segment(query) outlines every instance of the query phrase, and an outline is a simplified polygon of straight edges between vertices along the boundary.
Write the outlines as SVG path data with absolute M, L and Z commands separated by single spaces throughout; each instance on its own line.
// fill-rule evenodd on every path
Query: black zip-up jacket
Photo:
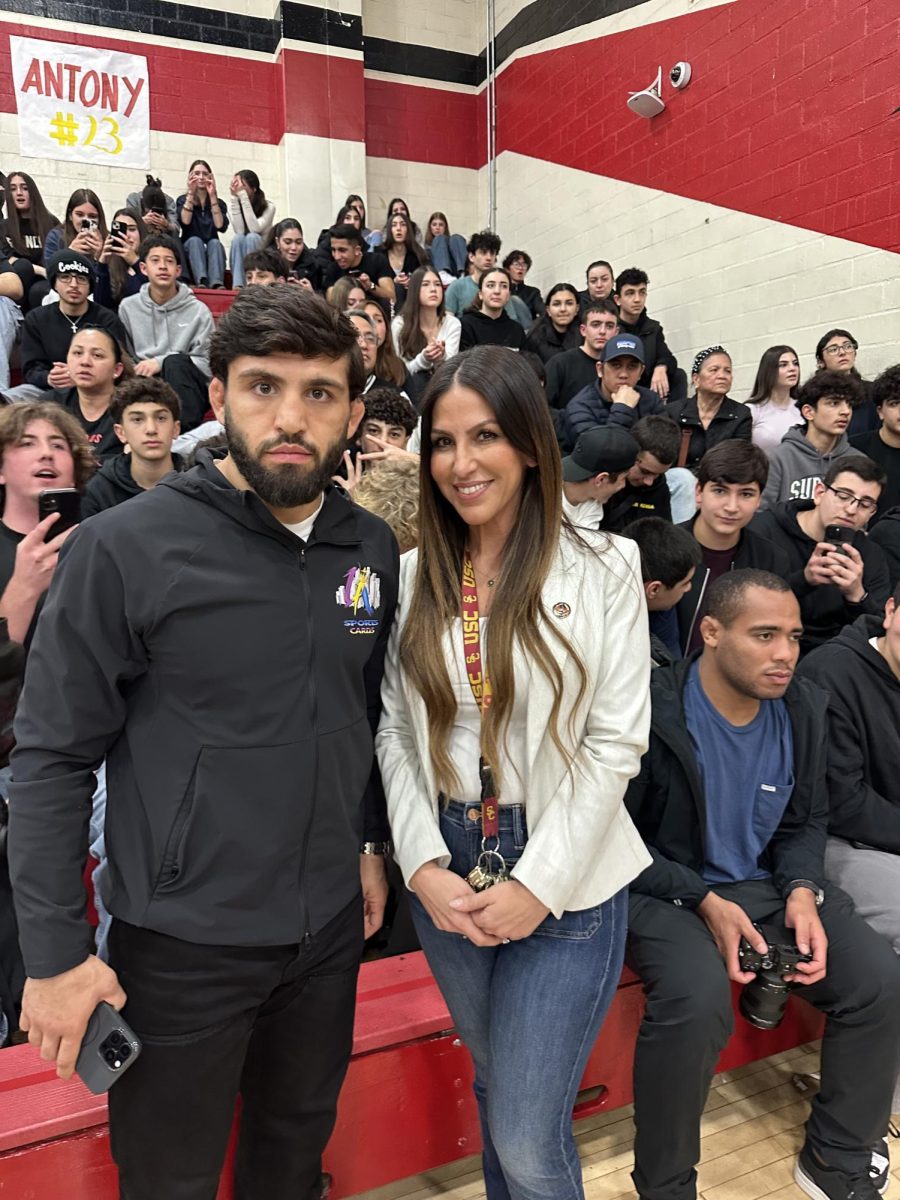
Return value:
M 693 471 L 706 451 L 724 440 L 734 439 L 751 440 L 752 428 L 752 415 L 749 407 L 726 396 L 717 412 L 705 430 L 702 425 L 698 412 L 696 394 L 683 401 L 676 401 L 669 404 L 662 410 L 664 415 L 676 422 L 681 430 L 690 429 L 691 434 L 685 466 Z
M 132 455 L 120 454 L 107 460 L 89 482 L 82 497 L 81 508 L 81 516 L 82 520 L 144 493 L 146 489 L 142 488 L 134 479 L 132 473 Z M 180 455 L 172 454 L 175 472 L 184 471 L 184 461 Z
M 829 832 L 844 839 L 900 855 L 900 797 L 896 783 L 900 777 L 900 684 L 883 656 L 869 644 L 871 638 L 883 636 L 882 618 L 865 614 L 841 631 L 836 638 L 812 652 L 801 664 L 800 673 L 828 691 L 828 740 Z
M 119 920 L 196 943 L 238 946 L 294 944 L 320 929 L 359 894 L 359 844 L 388 836 L 384 800 L 372 755 L 383 659 L 397 595 L 398 550 L 387 524 L 328 489 L 308 544 L 279 524 L 254 493 L 237 491 L 217 469 L 206 450 L 197 467 L 83 523 L 65 545 L 36 634 L 15 725 L 10 824 L 10 862 L 25 965 L 31 977 L 54 976 L 80 963 L 92 949 L 82 879 L 96 766 L 107 757 L 106 848 L 110 864 L 104 901 Z
M 651 740 L 637 777 L 629 784 L 625 804 L 654 861 L 630 886 L 633 891 L 695 908 L 711 890 L 701 875 L 706 861 L 705 836 L 705 795 L 684 712 L 683 692 L 693 657 L 655 668 L 651 673 Z M 809 680 L 794 678 L 784 695 L 793 734 L 795 786 L 777 830 L 757 862 L 761 869 L 770 872 L 775 887 L 786 898 L 790 883 L 802 878 L 823 887 L 828 799 L 826 785 L 826 696 Z
M 787 554 L 790 569 L 785 578 L 799 601 L 804 630 L 800 648 L 803 654 L 836 636 L 842 628 L 864 613 L 882 614 L 890 591 L 887 566 L 880 547 L 872 542 L 862 530 L 847 530 L 847 541 L 855 547 L 863 559 L 863 586 L 867 595 L 857 604 L 846 600 L 835 584 L 810 585 L 804 572 L 816 544 L 804 531 L 797 520 L 797 514 L 814 508 L 814 500 L 795 500 L 779 504 L 754 516 L 750 529 L 781 548 Z
M 874 527 L 869 535 L 869 541 L 879 546 L 887 563 L 890 585 L 892 591 L 900 582 L 900 507 L 895 507 L 887 510 Z
M 790 562 L 785 551 L 760 534 L 745 527 L 740 533 L 735 555 L 731 569 L 755 568 L 767 571 L 786 581 L 790 572 Z M 679 628 L 679 638 L 683 653 L 687 653 L 708 583 L 709 570 L 702 562 L 695 570 L 690 589 L 676 605 Z M 697 515 L 679 526 L 692 534 Z
M 662 325 L 657 321 L 649 317 L 645 309 L 634 324 L 630 324 L 619 317 L 620 333 L 634 335 L 640 337 L 644 347 L 644 370 L 638 382 L 645 387 L 650 388 L 654 369 L 661 365 L 670 373 L 677 369 L 677 360 L 667 345 Z

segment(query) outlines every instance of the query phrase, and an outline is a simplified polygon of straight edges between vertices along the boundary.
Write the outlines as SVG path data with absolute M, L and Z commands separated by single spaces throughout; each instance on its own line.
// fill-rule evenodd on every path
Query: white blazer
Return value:
M 651 859 L 623 804 L 627 784 L 637 773 L 648 744 L 650 716 L 649 682 L 650 666 L 648 622 L 637 546 L 631 540 L 578 530 L 591 549 L 584 549 L 565 532 L 541 596 L 549 618 L 577 649 L 585 668 L 589 686 L 572 719 L 577 750 L 571 764 L 558 752 L 549 731 L 553 692 L 545 676 L 517 645 L 514 649 L 517 709 L 524 704 L 529 760 L 517 766 L 525 783 L 528 842 L 512 874 L 558 917 L 565 911 L 593 907 L 611 897 L 650 865 Z M 429 752 L 429 722 L 424 703 L 399 666 L 399 640 L 414 587 L 418 551 L 413 550 L 402 556 L 398 610 L 387 653 L 382 694 L 383 711 L 376 740 L 376 751 L 386 794 L 396 856 L 407 884 L 420 866 L 431 860 L 448 867 L 451 858 L 438 824 L 438 795 Z M 559 721 L 559 734 L 568 745 L 572 704 L 578 690 L 578 672 L 559 646 L 557 656 L 563 671 L 565 700 Z M 445 637 L 445 655 L 453 654 L 449 630 Z

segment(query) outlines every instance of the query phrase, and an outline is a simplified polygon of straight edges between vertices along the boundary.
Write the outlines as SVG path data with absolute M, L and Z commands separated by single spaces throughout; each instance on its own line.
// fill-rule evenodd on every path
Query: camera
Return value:
M 114 239 L 123 240 L 127 237 L 128 231 L 128 227 L 125 222 L 117 221 L 113 221 L 110 227 L 110 234 Z
M 793 973 L 797 964 L 812 961 L 812 954 L 802 954 L 796 945 L 792 932 L 786 928 L 753 923 L 769 947 L 765 954 L 760 954 L 742 937 L 738 952 L 741 971 L 756 973 L 756 978 L 743 987 L 739 1001 L 740 1013 L 754 1026 L 761 1029 L 776 1029 L 782 1021 L 788 997 L 795 986 L 785 981 L 784 976 Z

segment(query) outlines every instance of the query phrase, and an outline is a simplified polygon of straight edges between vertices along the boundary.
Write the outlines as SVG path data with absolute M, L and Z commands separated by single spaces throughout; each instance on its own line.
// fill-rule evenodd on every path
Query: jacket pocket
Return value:
M 233 911 L 277 905 L 298 892 L 304 836 L 311 819 L 311 797 L 315 767 L 314 741 L 267 747 L 203 748 L 168 840 L 154 899 L 190 896 L 191 907 L 200 919 L 212 922 Z

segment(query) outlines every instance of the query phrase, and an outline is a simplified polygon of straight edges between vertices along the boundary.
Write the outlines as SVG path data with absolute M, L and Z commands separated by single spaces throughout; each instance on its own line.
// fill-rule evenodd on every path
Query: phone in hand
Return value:
M 39 521 L 54 513 L 59 513 L 59 518 L 48 531 L 44 541 L 49 541 L 78 524 L 81 518 L 81 495 L 75 488 L 63 488 L 59 489 L 45 489 L 40 492 L 38 498 Z
M 112 238 L 124 241 L 128 233 L 128 227 L 124 222 L 118 221 L 113 221 L 110 227 L 110 234 Z
M 105 1093 L 137 1059 L 142 1049 L 141 1042 L 118 1012 L 106 1002 L 101 1002 L 91 1015 L 76 1062 L 76 1071 L 84 1084 L 93 1094 L 100 1095 Z
M 89 218 L 83 218 L 80 223 L 80 232 L 91 232 L 97 230 L 99 227 L 98 223 L 95 219 Z
M 843 549 L 843 543 L 852 543 L 853 530 L 839 525 L 834 524 L 826 526 L 824 536 L 824 540 L 835 548 L 838 553 L 848 557 L 847 551 Z

